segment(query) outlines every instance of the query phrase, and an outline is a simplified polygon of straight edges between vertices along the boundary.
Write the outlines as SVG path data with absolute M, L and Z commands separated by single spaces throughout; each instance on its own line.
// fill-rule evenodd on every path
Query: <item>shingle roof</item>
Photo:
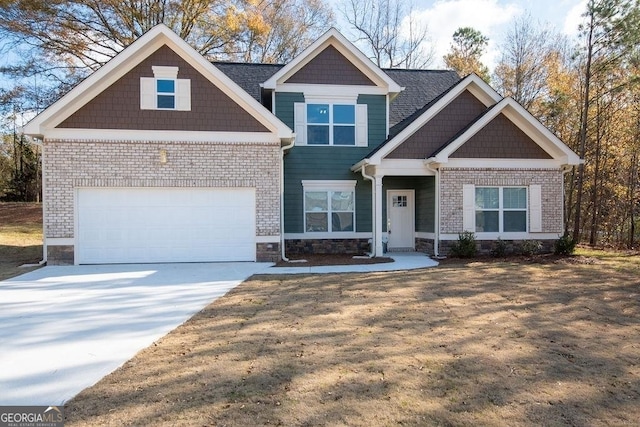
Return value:
M 267 64 L 245 63 L 219 62 L 212 63 L 237 84 L 258 101 L 262 102 L 261 95 L 262 91 L 260 85 L 270 78 L 274 74 L 284 66 L 280 64 Z
M 393 136 L 418 116 L 416 112 L 440 96 L 461 79 L 454 71 L 444 70 L 417 70 L 383 69 L 394 81 L 405 88 L 392 102 L 389 111 L 390 131 Z M 280 64 L 261 64 L 247 63 L 215 62 L 213 63 L 217 67 L 237 84 L 258 101 L 262 101 L 260 84 L 267 80 L 284 66 Z

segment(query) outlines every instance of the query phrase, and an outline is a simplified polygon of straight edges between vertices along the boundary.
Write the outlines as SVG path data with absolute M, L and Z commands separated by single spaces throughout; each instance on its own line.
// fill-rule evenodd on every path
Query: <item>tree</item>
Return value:
M 444 62 L 447 67 L 454 70 L 463 77 L 471 73 L 476 73 L 484 80 L 488 82 L 490 78 L 488 67 L 481 63 L 480 58 L 485 51 L 489 39 L 483 35 L 480 31 L 470 27 L 461 27 L 454 32 L 453 37 L 453 42 L 451 45 L 449 53 L 443 56 Z
M 289 59 L 320 34 L 328 29 L 334 20 L 331 8 L 319 0 L 168 0 L 63 0 L 45 1 L 23 0 L 0 0 L 0 35 L 5 49 L 15 49 L 22 60 L 0 70 L 8 76 L 18 80 L 28 78 L 28 86 L 32 85 L 31 79 L 39 76 L 38 90 L 47 104 L 87 75 L 101 66 L 155 25 L 164 23 L 209 60 L 281 61 Z
M 501 44 L 500 49 L 502 56 L 494 72 L 494 78 L 496 89 L 505 96 L 509 96 L 530 111 L 534 105 L 550 97 L 550 89 L 549 80 L 554 70 L 566 64 L 567 52 L 566 39 L 550 30 L 535 24 L 530 15 L 526 15 L 516 20 Z
M 420 25 L 416 20 L 411 7 L 401 0 L 343 0 L 341 7 L 342 13 L 351 28 L 355 32 L 356 44 L 360 45 L 376 65 L 387 68 L 411 68 L 416 69 L 425 68 L 433 60 L 433 50 L 427 47 L 428 39 L 428 31 L 426 25 Z
M 593 81 L 607 78 L 610 72 L 619 67 L 628 59 L 638 41 L 637 29 L 640 18 L 640 11 L 637 1 L 627 0 L 589 0 L 585 14 L 585 22 L 580 28 L 584 41 L 583 50 L 582 85 L 580 121 L 580 129 L 578 141 L 578 153 L 587 163 L 590 159 L 586 158 L 588 142 L 592 142 L 593 134 L 588 127 L 593 119 L 599 119 L 598 113 L 594 118 L 594 109 L 598 102 L 600 97 L 607 95 L 611 90 L 619 90 L 630 82 L 626 78 L 617 82 L 607 90 L 594 94 Z M 577 171 L 576 198 L 576 206 L 574 218 L 573 237 L 574 241 L 580 241 L 583 224 L 582 216 L 585 175 L 585 164 L 580 164 Z

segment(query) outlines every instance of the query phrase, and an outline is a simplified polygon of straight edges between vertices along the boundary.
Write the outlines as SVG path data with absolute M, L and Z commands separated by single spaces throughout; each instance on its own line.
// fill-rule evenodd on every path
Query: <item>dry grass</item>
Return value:
M 636 425 L 640 417 L 640 257 L 630 254 L 589 253 L 585 256 L 543 264 L 520 261 L 451 263 L 435 269 L 361 275 L 256 276 L 211 305 L 94 386 L 81 393 L 66 406 L 67 426 L 124 425 L 205 426 L 247 426 L 270 425 L 303 426 L 438 425 L 443 426 Z
M 33 268 L 19 268 L 24 264 L 38 263 L 42 258 L 42 208 L 40 204 L 34 203 L 0 203 L 0 281 L 33 270 Z

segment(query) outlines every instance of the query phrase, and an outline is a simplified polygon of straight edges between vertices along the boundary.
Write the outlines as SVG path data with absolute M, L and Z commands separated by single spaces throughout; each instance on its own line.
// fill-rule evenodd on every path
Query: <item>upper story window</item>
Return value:
M 313 100 L 307 103 L 296 103 L 294 116 L 296 137 L 296 143 L 300 145 L 339 146 L 367 146 L 367 104 L 323 102 Z
M 143 77 L 140 79 L 141 101 L 141 109 L 150 110 L 166 110 L 191 111 L 191 100 L 190 79 L 177 79 L 179 67 L 157 66 L 152 66 L 154 77 Z

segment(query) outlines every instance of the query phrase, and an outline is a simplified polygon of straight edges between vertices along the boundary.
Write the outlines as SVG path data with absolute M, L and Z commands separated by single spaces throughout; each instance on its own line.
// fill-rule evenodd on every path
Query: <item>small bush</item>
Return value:
M 451 251 L 451 255 L 457 257 L 463 258 L 467 258 L 476 256 L 477 252 L 476 242 L 474 233 L 467 231 L 459 234 L 458 241 L 452 246 Z
M 522 242 L 520 246 L 520 250 L 521 254 L 527 256 L 531 256 L 537 254 L 542 248 L 542 242 L 535 240 L 527 240 Z
M 491 251 L 491 256 L 498 258 L 503 257 L 505 257 L 507 252 L 507 243 L 501 239 L 499 237 L 494 243 L 492 248 Z
M 559 237 L 559 239 L 555 242 L 554 247 L 554 254 L 559 255 L 571 255 L 575 252 L 576 243 L 566 232 L 563 236 Z

